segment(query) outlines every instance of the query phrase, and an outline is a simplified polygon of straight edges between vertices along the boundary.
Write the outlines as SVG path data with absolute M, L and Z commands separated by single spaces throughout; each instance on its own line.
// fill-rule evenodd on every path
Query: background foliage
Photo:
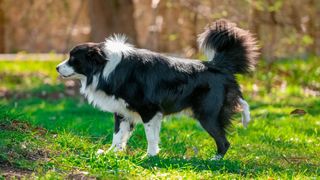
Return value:
M 320 15 L 320 1 L 314 0 L 241 0 L 237 1 L 231 0 L 222 1 L 218 0 L 110 0 L 79 0 L 75 1 L 67 0 L 56 1 L 50 0 L 35 1 L 31 0 L 0 0 L 0 31 L 5 32 L 0 34 L 0 52 L 17 52 L 21 51 L 36 52 L 46 52 L 50 51 L 65 52 L 71 47 L 78 43 L 86 41 L 103 41 L 104 38 L 113 33 L 124 33 L 128 35 L 130 40 L 138 46 L 149 49 L 183 55 L 189 57 L 196 55 L 198 51 L 196 40 L 196 35 L 202 31 L 206 24 L 220 18 L 225 18 L 235 22 L 240 26 L 255 33 L 262 48 L 262 56 L 270 62 L 278 58 L 293 57 L 300 57 L 305 58 L 309 55 L 320 55 L 319 41 L 320 37 L 320 21 L 317 20 Z

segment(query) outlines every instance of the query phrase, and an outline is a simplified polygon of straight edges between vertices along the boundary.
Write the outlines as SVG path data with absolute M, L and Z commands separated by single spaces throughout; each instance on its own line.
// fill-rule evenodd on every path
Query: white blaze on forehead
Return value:
M 127 40 L 126 36 L 122 35 L 113 35 L 105 40 L 103 51 L 107 56 L 108 61 L 103 71 L 103 77 L 107 79 L 109 75 L 116 67 L 120 62 L 122 58 L 122 56 L 128 55 L 130 52 L 134 51 L 134 46 L 126 42 Z
M 68 58 L 67 60 L 65 60 L 58 65 L 59 71 L 60 74 L 64 76 L 68 76 L 72 75 L 75 71 L 74 71 L 73 67 L 69 66 L 67 62 L 68 62 Z

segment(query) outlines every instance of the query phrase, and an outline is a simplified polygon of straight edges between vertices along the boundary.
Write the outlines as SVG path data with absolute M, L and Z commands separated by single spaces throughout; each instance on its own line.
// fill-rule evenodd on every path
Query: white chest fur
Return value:
M 84 87 L 85 82 L 82 82 L 83 86 L 80 91 L 87 99 L 89 103 L 96 107 L 100 108 L 103 111 L 114 113 L 117 113 L 124 116 L 124 117 L 137 120 L 138 119 L 140 119 L 140 116 L 135 112 L 128 109 L 128 103 L 126 103 L 124 99 L 118 98 L 114 98 L 116 97 L 112 95 L 108 95 L 104 92 L 100 90 L 96 90 L 97 84 L 98 84 L 98 80 L 97 76 L 95 76 L 91 85 Z

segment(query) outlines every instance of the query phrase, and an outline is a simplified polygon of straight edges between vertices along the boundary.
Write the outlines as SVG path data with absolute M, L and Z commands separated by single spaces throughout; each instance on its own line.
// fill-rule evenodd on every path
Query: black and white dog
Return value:
M 162 116 L 186 110 L 191 110 L 193 117 L 197 119 L 205 130 L 212 136 L 217 145 L 217 154 L 215 159 L 222 159 L 229 147 L 229 143 L 226 137 L 226 129 L 230 123 L 232 115 L 236 113 L 238 105 L 243 107 L 243 124 L 246 125 L 250 119 L 248 104 L 243 100 L 242 95 L 234 74 L 248 72 L 253 68 L 258 54 L 255 40 L 250 33 L 225 20 L 220 20 L 208 26 L 203 33 L 199 35 L 199 45 L 209 59 L 205 62 L 197 60 L 172 57 L 142 49 L 138 49 L 127 43 L 124 36 L 114 36 L 107 38 L 105 42 L 99 43 L 87 43 L 76 46 L 71 50 L 69 59 L 58 65 L 57 70 L 63 78 L 77 79 L 81 81 L 81 93 L 87 98 L 90 103 L 104 111 L 113 112 L 115 119 L 115 129 L 111 149 L 123 151 L 137 121 L 142 121 L 145 129 L 148 145 L 147 151 L 148 155 L 153 156 L 159 152 L 159 136 Z

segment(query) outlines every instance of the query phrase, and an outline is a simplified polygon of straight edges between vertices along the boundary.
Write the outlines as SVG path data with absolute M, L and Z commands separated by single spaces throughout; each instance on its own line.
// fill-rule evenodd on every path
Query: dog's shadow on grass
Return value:
M 241 162 L 239 161 L 221 160 L 217 161 L 208 159 L 208 160 L 201 159 L 195 158 L 187 159 L 180 157 L 163 158 L 161 157 L 155 156 L 157 157 L 152 157 L 146 158 L 136 164 L 146 169 L 154 170 L 158 168 L 165 169 L 189 169 L 193 171 L 202 171 L 206 170 L 213 171 L 222 171 L 220 170 L 226 171 L 232 173 L 237 173 L 237 174 L 241 173 Z
M 264 167 L 258 166 L 253 162 L 244 165 L 244 163 L 240 161 L 236 160 L 217 160 L 203 159 L 195 158 L 187 159 L 180 157 L 163 158 L 159 156 L 146 158 L 139 162 L 136 162 L 136 165 L 150 170 L 165 169 L 169 170 L 172 169 L 188 170 L 198 172 L 202 171 L 223 172 L 235 174 L 240 174 L 244 176 L 248 174 L 255 173 L 260 172 L 258 171 L 263 171 L 269 168 L 273 169 L 275 171 L 280 172 L 284 170 L 284 169 L 278 166 L 273 165 Z

